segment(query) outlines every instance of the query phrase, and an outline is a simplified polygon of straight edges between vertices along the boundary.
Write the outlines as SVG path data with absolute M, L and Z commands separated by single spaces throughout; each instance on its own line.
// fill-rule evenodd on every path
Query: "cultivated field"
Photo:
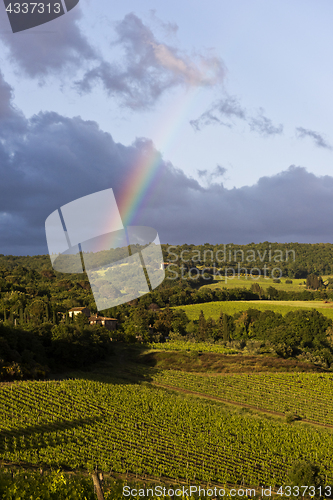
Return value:
M 333 386 L 333 374 L 295 373 L 259 373 L 223 375 L 186 373 L 173 370 L 167 370 L 153 375 L 153 380 L 158 383 L 226 400 L 240 404 L 251 406 L 258 409 L 285 414 L 291 413 L 299 418 L 333 427 L 333 404 L 332 400 Z
M 287 472 L 294 462 L 305 459 L 317 462 L 325 473 L 328 485 L 333 479 L 333 435 L 330 429 L 310 427 L 297 423 L 290 424 L 272 417 L 247 414 L 222 403 L 171 392 L 146 383 L 134 384 L 111 378 L 102 382 L 84 379 L 38 382 L 19 382 L 0 386 L 0 404 L 2 431 L 0 437 L 0 459 L 12 463 L 28 464 L 91 470 L 97 468 L 103 472 L 130 473 L 176 479 L 223 484 L 262 485 L 282 485 L 285 481 Z M 307 407 L 316 405 L 319 399 L 308 396 Z M 279 399 L 279 392 L 272 386 L 272 395 Z M 331 412 L 332 404 L 327 400 L 327 410 Z M 259 382 L 254 378 L 255 387 Z

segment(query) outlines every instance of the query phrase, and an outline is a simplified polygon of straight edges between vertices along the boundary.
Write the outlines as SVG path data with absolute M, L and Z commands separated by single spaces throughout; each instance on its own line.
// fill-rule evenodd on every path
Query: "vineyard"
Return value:
M 0 468 L 0 500 L 97 500 L 91 476 L 87 474 L 48 470 L 41 473 L 27 469 L 18 469 L 12 467 L 8 468 Z M 103 475 L 101 485 L 105 500 L 124 500 L 124 496 L 129 500 L 135 500 L 145 492 L 145 498 L 159 500 L 162 494 L 165 500 L 173 500 L 175 496 L 184 500 L 198 500 L 199 496 L 194 490 L 199 486 L 169 482 L 165 483 L 159 480 L 159 483 L 136 480 L 130 481 Z M 259 497 L 261 490 L 241 488 L 235 490 L 221 489 L 215 487 L 217 492 L 221 493 L 225 499 L 232 499 L 236 500 Z M 204 490 L 210 497 L 214 491 L 213 487 L 203 485 Z M 191 485 L 193 490 L 188 489 Z
M 236 354 L 238 351 L 234 349 L 229 349 L 221 345 L 215 344 L 211 344 L 204 342 L 193 342 L 173 341 L 162 343 L 154 343 L 148 344 L 149 348 L 157 350 L 170 351 L 197 351 L 213 353 L 222 354 Z
M 5 461 L 24 464 L 47 465 L 92 471 L 96 467 L 104 472 L 127 473 L 222 484 L 261 485 L 282 485 L 287 471 L 294 462 L 300 460 L 309 460 L 318 463 L 327 481 L 333 481 L 333 459 L 331 451 L 333 444 L 333 435 L 329 430 L 290 425 L 265 417 L 261 418 L 225 408 L 223 404 L 175 394 L 146 384 L 124 384 L 116 380 L 103 383 L 91 380 L 75 380 L 36 382 L 19 382 L 0 386 L 0 406 L 2 429 L 0 435 L 0 458 Z
M 91 478 L 80 475 L 73 475 L 65 474 L 61 471 L 51 471 L 40 473 L 39 471 L 23 470 L 0 468 L 0 496 L 1 500 L 29 500 L 33 499 L 52 500 L 96 500 L 93 484 Z M 104 500 L 116 500 L 116 495 L 111 496 L 108 492 Z M 114 485 L 110 488 L 116 493 Z
M 283 413 L 291 412 L 303 419 L 324 424 L 333 425 L 333 403 L 332 399 L 333 389 L 333 374 L 299 373 L 273 373 L 235 374 L 228 376 L 206 376 L 169 370 L 152 375 L 155 382 L 216 397 L 234 402 L 252 406 L 259 409 Z
M 202 310 L 206 318 L 210 317 L 216 320 L 219 318 L 221 311 L 226 314 L 233 315 L 236 313 L 248 310 L 250 308 L 262 311 L 270 310 L 274 312 L 284 315 L 291 311 L 301 309 L 305 310 L 316 309 L 328 318 L 333 319 L 333 309 L 332 304 L 326 304 L 321 301 L 267 301 L 269 300 L 259 301 L 224 301 L 210 302 L 198 304 L 179 306 L 172 308 L 175 309 L 183 309 L 190 320 L 197 320 L 199 317 L 201 309 Z

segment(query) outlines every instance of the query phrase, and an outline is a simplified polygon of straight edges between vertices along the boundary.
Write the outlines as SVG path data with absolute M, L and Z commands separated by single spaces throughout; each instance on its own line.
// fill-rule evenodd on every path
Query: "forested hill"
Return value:
M 0 253 L 0 269 L 10 271 L 17 267 L 20 267 L 32 270 L 50 269 L 52 268 L 50 259 L 49 255 L 24 256 L 14 256 L 10 255 L 6 256 Z
M 214 245 L 209 244 L 199 245 L 186 244 L 177 246 L 162 245 L 164 261 L 170 263 L 200 266 L 215 266 L 222 269 L 232 267 L 236 269 L 238 265 L 249 268 L 256 267 L 262 268 L 265 264 L 271 267 L 278 266 L 284 275 L 293 278 L 306 278 L 308 274 L 326 275 L 333 274 L 333 244 L 327 243 L 310 244 L 298 243 L 276 243 L 264 242 L 257 244 L 252 243 L 245 245 L 226 244 Z M 0 254 L 0 270 L 11 270 L 18 266 L 31 270 L 51 269 L 51 263 L 48 255 L 28 256 L 5 256 Z
M 196 265 L 215 266 L 219 268 L 235 268 L 237 271 L 237 266 L 249 268 L 256 267 L 261 268 L 266 264 L 272 268 L 275 266 L 282 270 L 283 276 L 288 276 L 294 278 L 306 278 L 308 274 L 326 275 L 333 274 L 333 244 L 329 243 L 308 244 L 300 243 L 276 243 L 264 242 L 257 244 L 252 243 L 245 245 L 226 244 L 212 245 L 207 243 L 203 245 L 192 245 L 186 244 L 178 246 L 163 245 L 163 249 L 166 261 L 180 264 L 187 261 L 190 264 Z

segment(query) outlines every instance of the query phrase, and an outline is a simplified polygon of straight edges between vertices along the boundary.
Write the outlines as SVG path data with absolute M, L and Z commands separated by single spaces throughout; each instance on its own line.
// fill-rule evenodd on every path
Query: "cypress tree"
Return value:
M 221 310 L 218 322 L 218 324 L 221 330 L 223 330 L 223 324 L 224 314 L 222 310 Z
M 223 311 L 221 311 L 220 316 L 218 322 L 219 327 L 221 334 L 222 332 L 222 337 L 224 342 L 228 342 L 230 339 L 230 335 L 228 321 L 228 315 L 223 313 Z
M 230 339 L 229 328 L 227 315 L 224 315 L 223 326 L 223 340 L 224 342 L 228 342 Z
M 200 340 L 204 340 L 206 337 L 207 329 L 207 325 L 205 317 L 203 311 L 201 310 L 198 322 L 198 331 Z

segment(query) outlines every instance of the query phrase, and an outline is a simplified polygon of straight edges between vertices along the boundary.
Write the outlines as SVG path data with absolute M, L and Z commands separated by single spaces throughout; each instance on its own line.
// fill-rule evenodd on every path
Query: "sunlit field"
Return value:
M 222 287 L 233 288 L 244 287 L 250 289 L 253 284 L 258 283 L 264 290 L 271 286 L 278 290 L 291 291 L 301 291 L 306 290 L 306 280 L 302 279 L 280 278 L 280 283 L 274 282 L 272 278 L 268 278 L 260 277 L 257 279 L 248 275 L 247 277 L 240 275 L 239 278 L 237 273 L 234 278 L 232 276 L 228 277 L 223 276 L 217 276 L 213 279 L 217 282 L 212 284 L 207 285 L 203 285 L 203 288 L 224 288 Z M 287 280 L 292 281 L 292 283 L 286 283 Z
M 319 309 L 321 313 L 333 320 L 333 303 L 326 303 L 322 301 L 281 301 L 259 300 L 251 301 L 221 301 L 197 304 L 181 306 L 176 307 L 172 309 L 183 309 L 190 320 L 197 320 L 199 317 L 201 309 L 202 310 L 206 318 L 210 317 L 214 319 L 218 319 L 222 310 L 225 314 L 233 315 L 239 312 L 244 311 L 250 308 L 257 309 L 261 311 L 271 310 L 272 311 L 284 315 L 291 311 L 298 309 L 308 310 L 311 309 Z

